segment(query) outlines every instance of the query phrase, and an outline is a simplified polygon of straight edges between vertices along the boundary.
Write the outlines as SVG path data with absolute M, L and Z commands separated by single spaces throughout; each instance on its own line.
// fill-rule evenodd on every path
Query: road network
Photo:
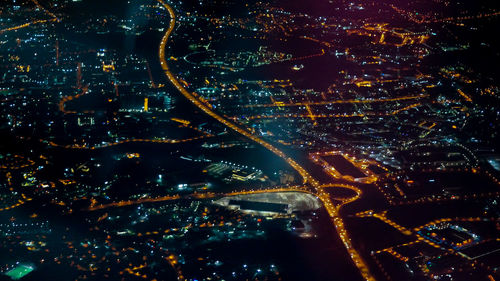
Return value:
M 175 13 L 172 7 L 162 0 L 157 1 L 168 11 L 170 18 L 170 23 L 168 28 L 161 40 L 159 47 L 159 57 L 162 69 L 168 79 L 182 95 L 186 98 L 202 111 L 216 120 L 225 126 L 235 131 L 245 137 L 259 144 L 283 159 L 294 169 L 301 175 L 304 184 L 308 184 L 314 191 L 314 193 L 322 202 L 328 213 L 337 232 L 348 252 L 352 260 L 358 269 L 362 277 L 366 280 L 372 281 L 375 280 L 364 260 L 353 246 L 347 232 L 343 221 L 339 213 L 340 208 L 344 205 L 353 201 L 347 200 L 340 204 L 334 204 L 327 190 L 329 187 L 323 186 L 314 178 L 299 164 L 280 150 L 268 142 L 254 135 L 248 130 L 233 123 L 212 110 L 211 106 L 200 100 L 197 94 L 191 93 L 185 88 L 182 85 L 176 77 L 170 70 L 168 66 L 165 53 L 168 40 L 174 30 L 176 19 Z M 357 193 L 357 197 L 361 196 L 361 191 L 353 186 Z

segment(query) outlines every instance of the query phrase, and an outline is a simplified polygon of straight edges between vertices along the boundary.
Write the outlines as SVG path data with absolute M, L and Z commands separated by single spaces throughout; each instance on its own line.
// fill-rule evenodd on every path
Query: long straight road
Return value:
M 213 111 L 210 107 L 184 88 L 175 76 L 170 70 L 167 63 L 165 53 L 167 43 L 169 38 L 175 27 L 176 17 L 174 11 L 171 6 L 166 3 L 162 0 L 157 1 L 168 11 L 170 18 L 170 23 L 168 28 L 161 40 L 159 47 L 159 57 L 162 69 L 170 82 L 174 85 L 181 94 L 201 110 L 224 125 L 249 139 L 261 145 L 283 159 L 294 169 L 300 174 L 303 179 L 304 184 L 309 184 L 314 190 L 316 195 L 321 200 L 331 219 L 331 221 L 348 252 L 352 260 L 358 269 L 361 275 L 365 280 L 374 281 L 375 279 L 370 272 L 368 267 L 365 262 L 353 246 L 346 230 L 342 219 L 339 214 L 339 210 L 345 204 L 335 205 L 332 201 L 330 196 L 323 186 L 315 179 L 299 164 L 280 150 L 269 143 L 252 134 L 246 129 L 240 127 Z

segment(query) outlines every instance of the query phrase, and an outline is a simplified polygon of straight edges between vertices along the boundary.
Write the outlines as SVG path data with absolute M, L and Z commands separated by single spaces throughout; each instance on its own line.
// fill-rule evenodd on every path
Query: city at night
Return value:
M 0 11 L 0 281 L 145 280 L 160 281 L 500 281 L 500 1 L 489 0 L 17 0 L 1 0 Z

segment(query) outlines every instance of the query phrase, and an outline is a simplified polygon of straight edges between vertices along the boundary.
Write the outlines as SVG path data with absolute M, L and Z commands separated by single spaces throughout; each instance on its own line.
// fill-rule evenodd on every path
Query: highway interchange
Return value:
M 166 54 L 167 45 L 176 25 L 176 16 L 172 7 L 162 0 L 157 0 L 166 10 L 170 19 L 170 25 L 161 39 L 159 47 L 159 58 L 162 69 L 167 78 L 181 94 L 199 109 L 226 127 L 231 129 L 246 138 L 262 146 L 287 162 L 292 168 L 298 172 L 303 180 L 301 185 L 269 188 L 265 189 L 241 189 L 233 192 L 221 193 L 196 193 L 185 195 L 172 195 L 157 197 L 143 197 L 139 199 L 100 204 L 95 202 L 85 211 L 93 211 L 152 202 L 163 202 L 184 199 L 210 199 L 219 197 L 262 193 L 285 192 L 305 192 L 316 196 L 322 203 L 329 215 L 332 224 L 364 280 L 375 280 L 366 263 L 353 245 L 340 214 L 342 207 L 361 198 L 363 194 L 362 190 L 354 185 L 337 183 L 327 184 L 322 184 L 314 177 L 299 163 L 271 143 L 257 136 L 247 128 L 231 118 L 218 113 L 213 108 L 205 99 L 187 89 L 189 84 L 172 73 L 167 63 Z M 389 225 L 405 235 L 410 236 L 416 236 L 417 240 L 377 251 L 376 253 L 386 252 L 405 261 L 409 259 L 398 254 L 397 247 L 423 242 L 436 248 L 442 248 L 420 235 L 418 231 L 428 225 L 451 221 L 481 221 L 485 219 L 479 217 L 443 219 L 430 222 L 426 225 L 412 228 L 405 227 L 390 219 L 386 211 L 377 211 L 369 210 L 355 214 L 360 218 L 375 218 Z M 308 109 L 309 115 L 292 115 L 288 114 L 269 116 L 253 116 L 249 118 L 310 118 L 313 122 L 315 118 L 330 117 L 349 117 L 353 115 L 343 115 L 313 114 L 308 106 L 350 103 L 379 103 L 396 101 L 417 100 L 429 95 L 410 95 L 396 98 L 372 99 L 361 100 L 353 99 L 313 102 L 254 104 L 246 107 L 287 107 L 304 106 Z M 144 139 L 127 139 L 96 146 L 63 145 L 52 142 L 45 142 L 52 147 L 60 147 L 68 149 L 92 149 L 108 147 L 130 142 L 173 143 L 181 143 L 214 136 L 205 132 L 200 136 L 184 139 L 168 139 L 164 138 Z M 33 21 L 20 25 L 0 30 L 0 34 L 6 32 L 52 21 L 60 22 L 57 17 L 39 5 L 36 0 L 32 0 L 38 7 L 51 17 L 51 19 Z M 79 89 L 83 91 L 75 96 L 67 96 L 60 100 L 59 107 L 60 111 L 66 114 L 77 113 L 65 109 L 65 102 L 76 99 L 85 94 L 87 90 L 86 87 Z M 450 198 L 423 198 L 412 201 L 405 201 L 405 204 L 419 203 L 425 200 L 434 202 L 448 200 L 469 199 L 468 195 L 463 195 L 463 198 L 458 196 Z M 333 189 L 337 190 L 348 189 L 354 192 L 353 196 L 340 198 L 334 197 L 328 192 Z M 22 198 L 10 206 L 3 207 L 0 211 L 6 211 L 20 206 L 32 199 L 22 194 Z M 412 108 L 421 106 L 421 103 L 415 103 L 386 114 L 395 115 Z M 0 170 L 13 170 L 21 168 L 34 163 L 22 164 L 16 165 L 3 165 Z M 484 171 L 496 184 L 500 183 L 488 171 Z M 477 195 L 487 197 L 498 196 L 498 192 L 494 194 L 490 193 Z M 133 268 L 127 273 L 136 274 L 137 268 Z M 393 203 L 391 197 L 386 200 L 393 205 L 404 203 Z M 8 173 L 8 186 L 13 190 Z M 387 197 L 381 187 L 376 184 L 382 194 Z M 467 99 L 466 95 L 459 91 L 460 95 Z M 476 173 L 476 169 L 472 169 L 472 173 Z M 428 127 L 433 128 L 436 123 Z M 336 177 L 331 177 L 338 181 Z
M 339 213 L 340 208 L 344 205 L 353 201 L 347 200 L 339 205 L 335 205 L 327 191 L 325 186 L 323 186 L 306 171 L 303 167 L 290 157 L 276 147 L 254 135 L 247 130 L 238 126 L 216 113 L 206 104 L 201 101 L 194 95 L 184 88 L 175 76 L 170 70 L 167 63 L 165 51 L 168 41 L 175 27 L 176 18 L 175 13 L 172 7 L 162 0 L 158 0 L 168 12 L 170 17 L 170 25 L 161 40 L 159 47 L 159 57 L 162 69 L 168 79 L 180 93 L 202 111 L 227 127 L 264 147 L 283 159 L 294 169 L 300 174 L 303 179 L 303 183 L 308 185 L 314 190 L 314 194 L 321 200 L 329 215 L 332 223 L 348 252 L 352 260 L 358 269 L 363 278 L 370 281 L 375 280 L 365 262 L 358 252 L 353 246 L 343 221 Z M 360 190 L 354 187 L 353 188 L 358 194 L 356 198 L 361 194 Z

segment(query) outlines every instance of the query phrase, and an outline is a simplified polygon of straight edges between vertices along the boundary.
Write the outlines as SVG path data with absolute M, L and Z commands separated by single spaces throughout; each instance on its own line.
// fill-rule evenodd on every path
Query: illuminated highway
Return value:
M 243 107 L 250 107 L 248 108 L 257 107 L 287 107 L 300 106 L 323 105 L 336 104 L 359 103 L 368 103 L 389 102 L 400 101 L 416 99 L 424 98 L 430 96 L 426 94 L 425 95 L 411 96 L 406 96 L 394 98 L 389 98 L 367 99 L 362 100 L 360 99 L 334 100 L 327 101 L 313 102 L 307 102 L 287 103 L 281 104 L 277 103 L 269 104 L 258 104 L 246 105 Z
M 54 20 L 59 22 L 60 21 L 58 17 L 54 14 L 48 10 L 46 9 L 41 5 L 39 3 L 37 0 L 31 0 L 38 8 L 42 10 Z
M 49 20 L 39 20 L 33 21 L 16 26 L 7 28 L 0 30 L 0 34 L 4 33 L 4 32 L 16 30 L 20 29 L 25 28 L 34 24 L 46 23 L 47 22 L 53 21 L 57 21 L 56 19 L 53 19 Z
M 135 200 L 122 201 L 96 205 L 95 200 L 88 209 L 85 210 L 90 211 L 100 210 L 104 209 L 118 207 L 122 207 L 146 203 L 162 202 L 167 201 L 171 201 L 180 199 L 185 198 L 208 199 L 218 197 L 235 196 L 239 195 L 258 194 L 265 193 L 288 192 L 304 192 L 312 194 L 312 193 L 305 191 L 305 187 L 301 186 L 295 186 L 291 187 L 281 188 L 259 189 L 252 189 L 233 192 L 225 193 L 195 193 L 183 196 L 178 195 L 174 195 L 158 197 L 146 197 Z
M 108 208 L 117 207 L 121 207 L 128 206 L 145 203 L 163 202 L 166 201 L 177 200 L 181 198 L 179 195 L 173 195 L 171 196 L 165 196 L 153 198 L 143 198 L 135 200 L 131 200 L 116 202 L 106 204 L 96 205 L 93 204 L 86 210 L 91 211 L 100 210 Z
M 499 222 L 498 218 L 470 217 L 443 218 L 432 221 L 424 225 L 410 229 L 400 225 L 395 222 L 387 217 L 387 210 L 379 213 L 375 212 L 372 210 L 367 210 L 356 214 L 357 217 L 372 217 L 378 219 L 394 228 L 403 234 L 409 236 L 413 235 L 416 236 L 417 240 L 407 243 L 396 246 L 391 247 L 376 251 L 376 253 L 386 252 L 405 262 L 407 262 L 409 258 L 398 253 L 394 251 L 395 247 L 407 246 L 413 244 L 421 242 L 425 243 L 437 249 L 446 250 L 450 253 L 457 255 L 458 253 L 453 249 L 444 247 L 440 245 L 435 242 L 428 239 L 424 236 L 419 233 L 422 229 L 430 226 L 439 224 L 445 222 L 451 222 L 455 221 L 466 222 L 475 222 L 486 221 Z
M 365 262 L 353 246 L 346 230 L 342 219 L 339 214 L 339 210 L 340 206 L 335 206 L 332 201 L 327 191 L 299 164 L 269 143 L 255 136 L 245 129 L 241 128 L 213 111 L 210 106 L 198 99 L 194 94 L 189 92 L 183 87 L 170 70 L 167 64 L 165 53 L 166 45 L 169 38 L 175 27 L 175 14 L 172 8 L 162 0 L 158 0 L 167 10 L 171 18 L 169 27 L 161 40 L 159 47 L 159 57 L 162 69 L 167 77 L 180 93 L 201 110 L 224 125 L 253 141 L 263 146 L 284 160 L 302 176 L 304 182 L 312 186 L 316 192 L 316 196 L 321 200 L 328 213 L 337 232 L 348 252 L 352 260 L 365 280 L 371 281 L 375 279 L 370 272 Z
M 500 250 L 500 220 L 495 208 L 500 197 L 500 159 L 495 153 L 500 117 L 493 103 L 500 87 L 491 69 L 479 67 L 495 63 L 493 35 L 500 11 L 488 4 L 478 6 L 429 0 L 431 4 L 330 1 L 325 12 L 304 2 L 292 6 L 274 1 L 258 1 L 242 4 L 213 0 L 190 3 L 161 0 L 87 3 L 79 0 L 60 1 L 14 0 L 0 6 L 1 68 L 5 72 L 0 81 L 5 134 L 0 155 L 0 178 L 4 180 L 0 201 L 2 248 L 11 256 L 30 257 L 5 261 L 0 270 L 5 275 L 29 268 L 30 279 L 42 280 L 48 269 L 62 269 L 71 279 L 198 280 L 312 280 L 428 280 L 456 279 L 500 281 L 496 258 Z M 297 253 L 284 237 L 303 241 L 306 249 Z M 276 171 L 267 172 L 257 169 L 266 164 Z M 267 163 L 272 158 L 281 165 Z
M 309 118 L 313 119 L 320 118 L 349 118 L 356 117 L 379 116 L 389 116 L 396 115 L 402 112 L 407 111 L 411 109 L 416 107 L 421 106 L 421 103 L 417 103 L 398 109 L 391 112 L 383 113 L 382 112 L 376 113 L 365 113 L 367 114 L 362 113 L 332 114 L 316 114 L 312 115 L 309 111 L 307 114 L 297 114 L 293 113 L 270 115 L 262 115 L 246 116 L 245 118 L 249 120 L 258 119 L 266 119 L 289 118 L 300 118 L 304 119 Z M 238 117 L 233 117 L 231 118 L 235 119 Z M 308 105 L 305 106 L 308 107 Z
M 171 17 L 171 22 L 167 31 L 161 41 L 159 51 L 161 66 L 165 74 L 170 81 L 177 89 L 181 94 L 189 100 L 201 110 L 221 123 L 253 141 L 258 143 L 285 160 L 288 163 L 302 176 L 304 183 L 308 182 L 312 185 L 318 185 L 317 181 L 313 178 L 297 163 L 292 159 L 288 157 L 282 152 L 267 142 L 255 136 L 245 129 L 239 127 L 216 113 L 205 103 L 201 101 L 191 93 L 189 93 L 169 70 L 165 56 L 165 49 L 167 41 L 175 26 L 175 15 L 171 7 L 162 1 L 160 1 L 168 11 Z
M 350 197 L 336 198 L 333 199 L 341 201 L 341 204 L 336 207 L 339 211 L 342 206 L 355 201 L 359 199 L 362 195 L 362 191 L 358 188 L 352 185 L 344 184 L 325 184 L 320 186 L 322 189 L 335 188 L 343 188 L 351 190 L 355 192 L 355 196 Z
M 3 32 L 18 30 L 36 24 L 40 24 L 50 22 L 61 21 L 54 14 L 47 10 L 36 1 L 38 0 L 32 0 L 32 1 L 38 8 L 42 10 L 51 17 L 52 17 L 52 19 L 46 20 L 36 20 L 25 23 L 20 25 L 7 28 L 0 30 L 0 34 L 5 33 Z

